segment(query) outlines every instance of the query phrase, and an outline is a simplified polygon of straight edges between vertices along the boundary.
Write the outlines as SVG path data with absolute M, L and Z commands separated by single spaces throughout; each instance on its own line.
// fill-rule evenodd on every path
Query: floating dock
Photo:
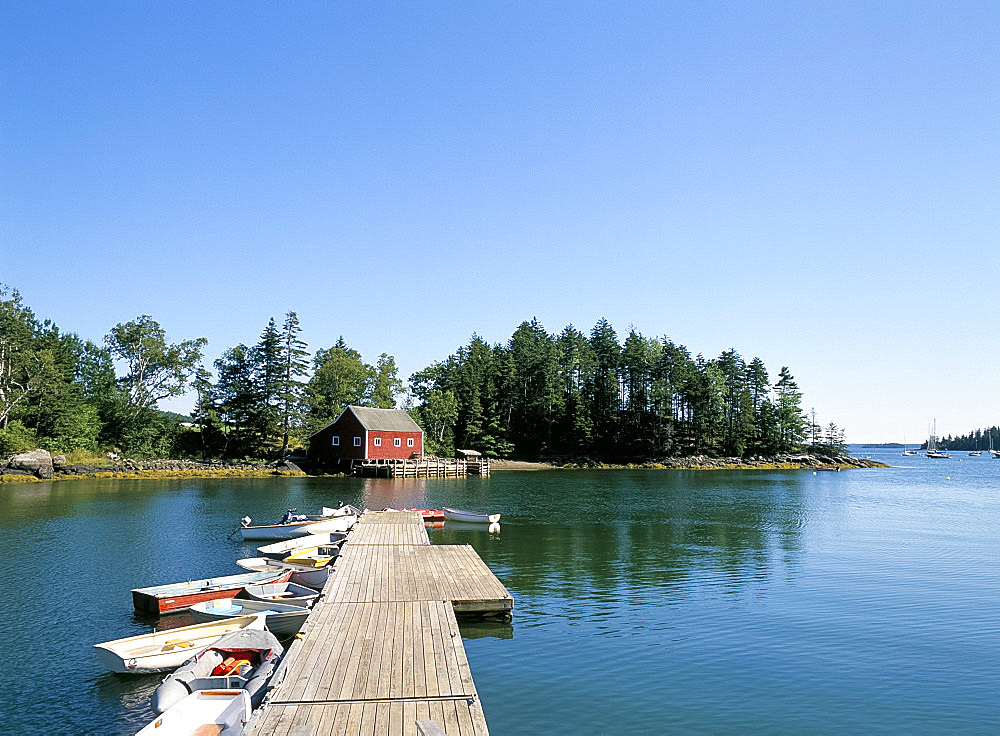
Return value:
M 320 599 L 276 675 L 277 687 L 248 724 L 246 733 L 255 736 L 324 736 L 328 734 L 412 735 L 423 734 L 488 734 L 484 712 L 477 694 L 456 619 L 456 612 L 509 617 L 514 599 L 469 545 L 430 545 L 421 516 L 412 512 L 366 512 L 350 533 Z

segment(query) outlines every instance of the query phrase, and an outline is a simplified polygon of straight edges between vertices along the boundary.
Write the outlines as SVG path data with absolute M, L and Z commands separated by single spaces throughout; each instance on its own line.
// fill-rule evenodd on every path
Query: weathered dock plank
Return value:
M 310 616 L 301 638 L 290 648 L 279 676 L 280 681 L 265 707 L 254 714 L 246 733 L 294 736 L 345 734 L 417 736 L 419 722 L 433 722 L 446 734 L 488 734 L 488 728 L 459 632 L 456 611 L 509 612 L 514 602 L 510 594 L 469 545 L 430 545 L 420 515 L 401 512 L 367 512 L 350 534 L 321 599 Z
M 351 602 L 369 602 L 407 600 L 450 600 L 460 612 L 511 611 L 514 599 L 470 545 L 385 545 L 357 547 L 347 543 L 338 559 L 336 571 L 327 587 L 327 599 Z

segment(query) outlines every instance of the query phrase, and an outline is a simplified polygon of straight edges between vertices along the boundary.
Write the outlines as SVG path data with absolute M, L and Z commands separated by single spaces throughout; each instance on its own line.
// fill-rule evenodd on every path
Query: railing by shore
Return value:
M 490 462 L 488 458 L 472 460 L 427 457 L 417 460 L 367 460 L 353 465 L 352 472 L 355 476 L 368 477 L 404 478 L 409 477 L 458 477 L 470 475 L 486 476 L 490 474 Z

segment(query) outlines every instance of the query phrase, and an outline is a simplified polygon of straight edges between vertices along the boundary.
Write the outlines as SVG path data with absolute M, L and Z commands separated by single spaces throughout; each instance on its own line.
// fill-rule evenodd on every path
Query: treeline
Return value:
M 113 327 L 100 345 L 62 331 L 49 320 L 39 321 L 14 289 L 0 285 L 0 454 L 38 446 L 58 452 L 99 452 L 113 447 L 136 457 L 272 458 L 304 444 L 309 435 L 335 420 L 347 404 L 392 408 L 404 391 L 393 356 L 384 353 L 371 365 L 342 339 L 309 355 L 295 311 L 268 322 L 255 342 L 227 348 L 209 369 L 203 362 L 204 337 L 169 343 L 162 327 L 148 314 Z M 772 380 L 759 357 L 746 361 L 733 348 L 709 360 L 666 338 L 646 338 L 632 328 L 623 343 L 604 318 L 586 335 L 571 326 L 551 335 L 535 320 L 521 324 L 506 344 L 489 345 L 476 335 L 453 355 L 411 375 L 404 405 L 425 430 L 428 450 L 449 456 L 457 448 L 479 450 L 493 457 L 545 458 L 560 457 L 625 461 L 694 454 L 731 457 L 766 456 L 812 448 L 826 452 L 843 452 L 844 432 L 831 423 L 824 431 L 800 409 L 801 393 L 787 366 Z M 188 422 L 156 408 L 159 401 L 191 392 L 197 397 Z
M 622 344 L 611 325 L 602 318 L 587 335 L 570 325 L 557 334 L 550 334 L 535 320 L 520 324 L 506 345 L 489 345 L 476 335 L 453 355 L 413 375 L 410 380 L 412 412 L 427 433 L 427 446 L 444 454 L 456 448 L 476 449 L 495 457 L 588 457 L 621 461 L 694 454 L 731 457 L 770 455 L 801 450 L 808 436 L 816 447 L 833 453 L 845 451 L 843 431 L 832 425 L 823 433 L 801 410 L 801 393 L 789 369 L 782 366 L 774 383 L 760 358 L 747 361 L 731 348 L 713 360 L 696 355 L 668 338 L 646 338 L 632 328 Z
M 966 434 L 954 437 L 938 438 L 938 447 L 956 450 L 986 450 L 990 448 L 992 439 L 992 447 L 1000 450 L 1000 428 L 995 426 L 984 429 L 977 429 Z M 921 449 L 926 449 L 927 445 L 926 441 L 921 445 Z
M 279 455 L 337 417 L 347 403 L 392 408 L 402 389 L 394 359 L 385 353 L 371 366 L 341 340 L 331 348 L 317 350 L 311 358 L 301 338 L 298 316 L 290 311 L 280 325 L 272 318 L 253 345 L 240 344 L 226 350 L 214 364 L 214 374 L 203 365 L 204 337 L 169 344 L 163 328 L 147 314 L 113 327 L 100 345 L 61 330 L 49 320 L 39 321 L 14 289 L 0 284 L 0 455 L 41 446 L 52 451 L 93 453 L 113 447 L 136 457 L 270 458 Z M 198 399 L 189 421 L 179 422 L 177 415 L 157 410 L 158 401 L 193 391 Z

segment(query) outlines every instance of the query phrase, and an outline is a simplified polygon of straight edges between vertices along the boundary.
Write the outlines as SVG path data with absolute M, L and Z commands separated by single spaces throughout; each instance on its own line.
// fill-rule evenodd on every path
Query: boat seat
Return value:
M 218 736 L 224 729 L 224 724 L 205 724 L 198 727 L 192 734 L 192 736 Z

